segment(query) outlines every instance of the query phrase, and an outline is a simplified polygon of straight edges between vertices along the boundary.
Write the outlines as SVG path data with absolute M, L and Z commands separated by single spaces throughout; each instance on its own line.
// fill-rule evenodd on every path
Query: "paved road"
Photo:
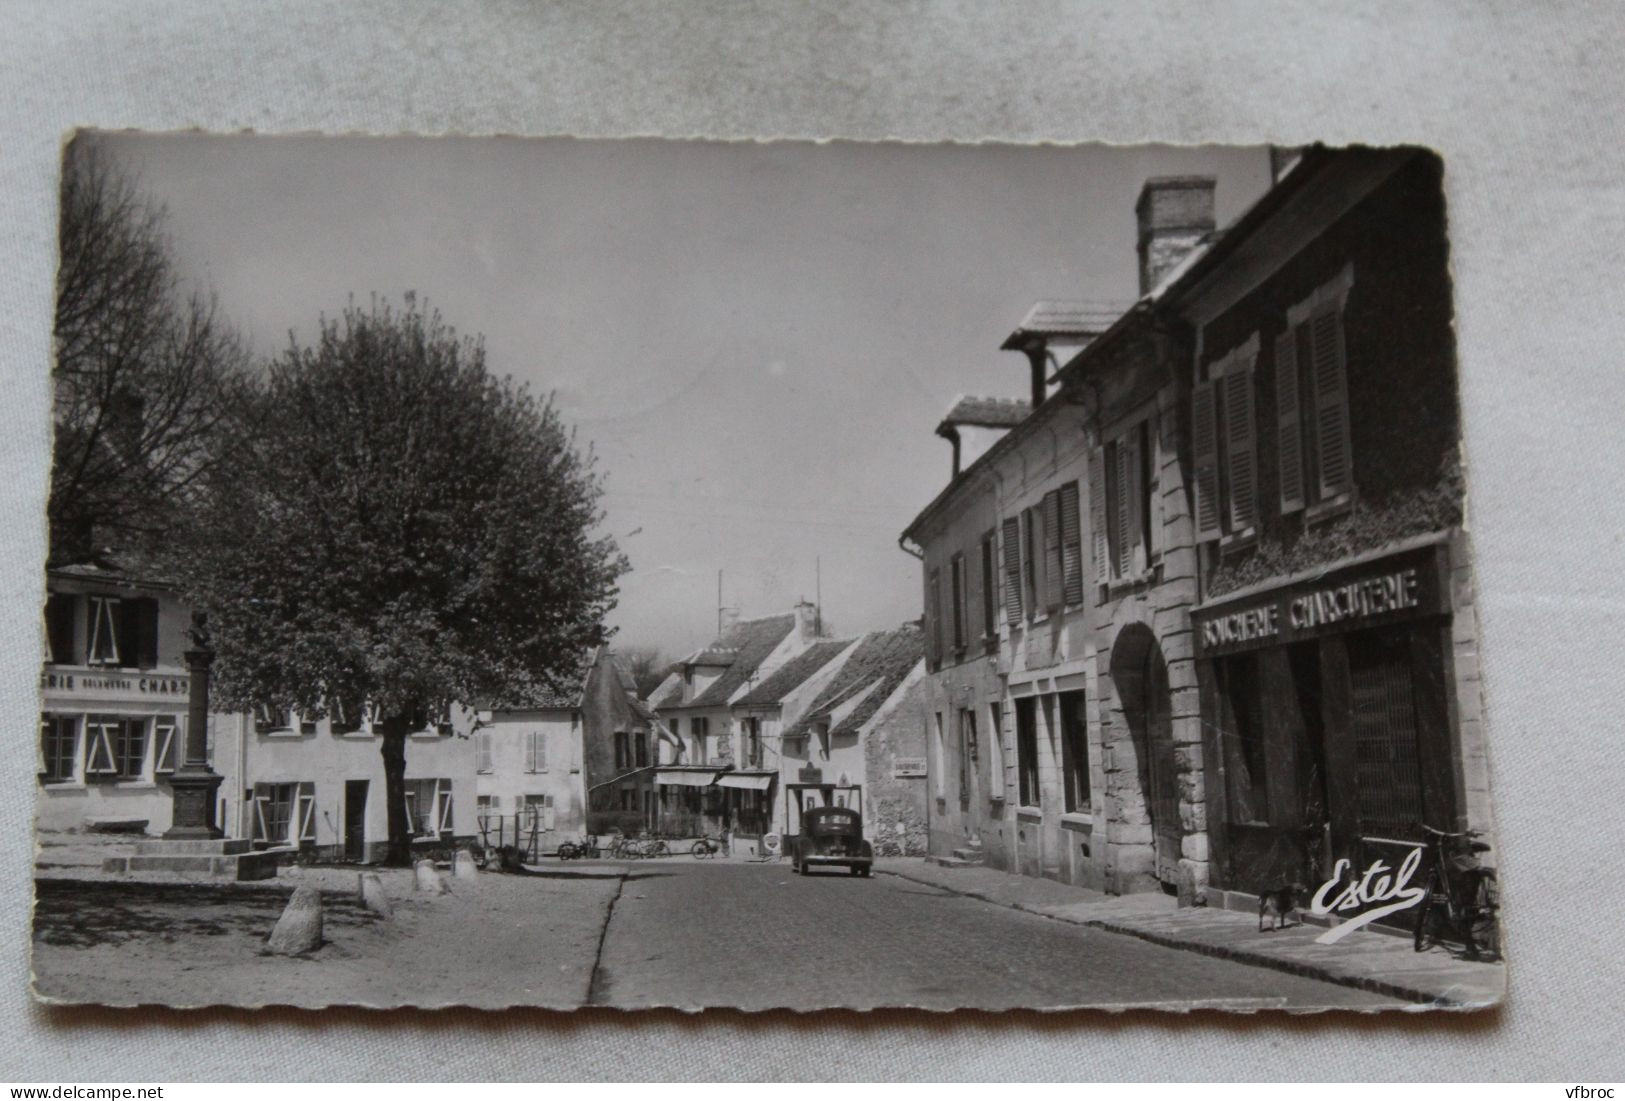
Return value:
M 1120 1007 L 1196 1003 L 1237 1008 L 1373 1007 L 1398 1004 L 1379 995 L 1152 944 L 1127 936 L 1065 924 L 888 875 L 864 879 L 836 871 L 799 878 L 785 865 L 672 859 L 625 864 L 628 875 L 610 913 L 590 992 L 592 1003 L 622 1007 L 861 1008 L 908 1005 L 935 1009 L 1094 1006 Z

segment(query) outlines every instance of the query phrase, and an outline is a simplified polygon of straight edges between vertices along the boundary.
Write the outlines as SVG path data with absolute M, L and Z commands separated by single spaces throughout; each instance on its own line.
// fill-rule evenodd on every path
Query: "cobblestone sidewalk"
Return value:
M 876 871 L 1067 922 L 1133 936 L 1155 943 L 1409 1000 L 1421 1007 L 1484 1008 L 1499 1003 L 1506 994 L 1506 965 L 1459 960 L 1441 947 L 1417 954 L 1408 938 L 1360 930 L 1331 945 L 1314 943 L 1324 928 L 1307 924 L 1261 934 L 1255 916 L 1204 907 L 1179 909 L 1174 898 L 1157 894 L 1117 896 L 983 867 L 945 868 L 918 858 L 877 859 Z

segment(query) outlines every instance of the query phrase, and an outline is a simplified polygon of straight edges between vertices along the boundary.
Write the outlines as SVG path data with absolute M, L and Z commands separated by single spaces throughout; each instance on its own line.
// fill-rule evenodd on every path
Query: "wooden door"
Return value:
M 344 842 L 346 859 L 359 863 L 365 860 L 365 818 L 369 780 L 352 780 L 346 782 L 344 819 L 345 825 Z

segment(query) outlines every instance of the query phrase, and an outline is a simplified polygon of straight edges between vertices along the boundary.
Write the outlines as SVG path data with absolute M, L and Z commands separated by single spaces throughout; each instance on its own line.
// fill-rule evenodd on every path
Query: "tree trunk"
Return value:
M 411 849 L 412 831 L 405 804 L 405 778 L 407 722 L 404 716 L 382 720 L 381 727 L 382 739 L 381 750 L 384 766 L 388 832 L 388 846 L 383 863 L 388 866 L 405 867 L 411 865 Z

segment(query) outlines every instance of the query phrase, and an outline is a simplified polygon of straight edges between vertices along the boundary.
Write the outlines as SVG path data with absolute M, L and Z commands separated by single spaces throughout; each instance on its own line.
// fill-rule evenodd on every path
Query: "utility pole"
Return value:
M 724 608 L 723 605 L 723 571 L 719 568 L 717 576 L 717 636 L 720 637 L 723 627 Z

